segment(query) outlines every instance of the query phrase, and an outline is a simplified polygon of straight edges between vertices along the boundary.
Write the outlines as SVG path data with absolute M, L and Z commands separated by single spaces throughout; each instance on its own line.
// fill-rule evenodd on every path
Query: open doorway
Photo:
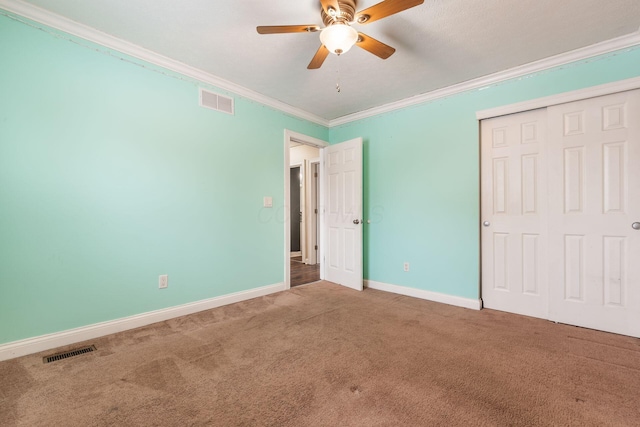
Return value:
M 322 279 L 323 274 L 322 270 L 321 217 L 321 163 L 322 151 L 329 143 L 286 130 L 285 135 L 285 160 L 286 164 L 285 179 L 285 199 L 287 218 L 285 229 L 286 238 L 285 279 L 288 287 L 292 287 L 315 282 Z
M 319 233 L 318 226 L 318 185 L 319 173 L 318 169 L 320 153 L 320 148 L 294 141 L 290 141 L 290 152 L 290 186 L 289 208 L 290 228 L 290 286 L 292 287 L 315 282 L 320 280 L 320 265 L 317 254 L 319 248 L 317 237 Z
M 318 204 L 316 222 L 319 226 L 317 233 L 317 258 L 320 280 L 327 280 L 357 290 L 363 290 L 363 214 L 362 159 L 363 141 L 361 137 L 331 145 L 321 140 L 287 130 L 285 130 L 284 147 L 285 213 L 284 217 L 285 249 L 285 289 L 291 288 L 290 201 L 290 169 L 292 150 L 291 145 L 297 145 L 314 147 L 319 150 L 317 159 L 307 159 L 305 170 L 311 172 L 313 163 L 320 163 L 317 168 Z M 309 256 L 314 252 L 308 249 L 309 242 L 306 236 L 314 236 L 312 232 L 301 235 L 301 262 L 311 266 Z M 310 221 L 305 220 L 307 212 L 311 210 L 303 204 L 301 208 L 303 221 Z M 312 192 L 303 184 L 302 191 Z M 311 180 L 307 178 L 306 183 L 310 186 Z

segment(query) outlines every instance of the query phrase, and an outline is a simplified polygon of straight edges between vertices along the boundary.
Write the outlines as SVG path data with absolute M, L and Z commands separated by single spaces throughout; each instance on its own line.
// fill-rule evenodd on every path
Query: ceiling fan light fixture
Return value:
M 347 52 L 358 40 L 358 35 L 357 31 L 348 25 L 343 23 L 336 23 L 323 29 L 320 34 L 320 39 L 324 46 L 331 52 L 337 55 Z

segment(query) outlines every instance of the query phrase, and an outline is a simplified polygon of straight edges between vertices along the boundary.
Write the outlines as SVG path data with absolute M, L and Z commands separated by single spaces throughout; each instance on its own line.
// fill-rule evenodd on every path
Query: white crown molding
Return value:
M 348 115 L 328 121 L 330 128 L 396 110 L 450 96 L 471 90 L 478 89 L 500 82 L 521 77 L 578 61 L 613 52 L 619 50 L 632 47 L 640 44 L 640 30 L 638 32 L 599 43 L 550 57 L 513 68 L 444 88 L 407 98 L 402 100 Z
M 285 113 L 325 127 L 329 127 L 329 121 L 321 117 L 264 95 L 229 81 L 141 47 L 66 18 L 28 3 L 18 0 L 0 0 L 0 8 L 55 29 L 106 47 L 130 56 L 156 65 L 202 82 L 233 93 L 237 95 L 270 107 Z
M 479 310 L 482 308 L 482 301 L 479 299 L 471 299 L 419 289 L 385 283 L 369 280 L 364 280 L 364 286 L 368 288 L 389 292 L 412 297 L 451 305 L 470 309 Z
M 0 345 L 0 361 L 6 360 L 27 355 L 108 335 L 191 314 L 202 311 L 267 295 L 285 290 L 285 283 L 279 283 L 261 287 L 186 304 L 180 305 L 96 324 L 8 343 Z
M 229 81 L 161 55 L 45 10 L 20 0 L 0 0 L 0 8 L 64 32 L 156 65 L 219 88 L 301 119 L 330 128 L 404 108 L 451 96 L 459 93 L 484 87 L 507 80 L 516 78 L 608 53 L 638 45 L 640 44 L 640 30 L 634 33 L 554 56 L 482 77 L 359 112 L 329 120 L 261 94 Z
M 585 88 L 573 91 L 508 105 L 479 111 L 476 114 L 476 118 L 480 120 L 542 108 L 544 108 L 552 106 L 610 94 L 632 90 L 640 88 L 640 77 L 636 77 L 623 80 Z

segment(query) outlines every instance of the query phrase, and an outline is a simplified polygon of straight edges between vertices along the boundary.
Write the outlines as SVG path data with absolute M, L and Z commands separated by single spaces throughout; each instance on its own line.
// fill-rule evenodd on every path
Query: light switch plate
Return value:
M 163 289 L 168 287 L 168 275 L 160 275 L 159 278 L 159 289 Z
M 273 204 L 273 202 L 272 197 L 268 196 L 265 196 L 263 200 L 263 206 L 266 208 L 272 208 Z

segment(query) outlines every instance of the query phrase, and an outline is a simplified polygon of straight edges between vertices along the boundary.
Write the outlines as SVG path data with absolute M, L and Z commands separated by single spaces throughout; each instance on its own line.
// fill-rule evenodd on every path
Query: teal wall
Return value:
M 0 344 L 267 285 L 284 282 L 284 236 L 282 219 L 284 190 L 284 128 L 327 140 L 329 130 L 234 95 L 237 114 L 233 116 L 198 107 L 198 84 L 186 78 L 49 29 L 44 31 L 1 15 L 0 20 Z M 169 289 L 158 290 L 158 274 L 169 274 Z M 262 196 L 274 197 L 274 210 L 262 209 Z
M 473 298 L 479 294 L 479 145 L 475 111 L 640 75 L 640 49 L 631 49 L 336 127 L 329 130 L 237 96 L 235 117 L 197 106 L 198 82 L 79 39 L 0 16 L 0 344 L 276 283 L 283 282 L 283 212 L 283 132 L 285 128 L 335 143 L 358 136 L 364 137 L 365 217 L 373 222 L 365 227 L 365 279 Z M 158 274 L 169 274 L 169 289 L 157 290 Z M 274 210 L 262 210 L 262 196 L 274 196 Z M 404 262 L 411 262 L 411 272 L 402 272 Z
M 364 141 L 364 216 L 373 222 L 365 226 L 364 243 L 364 277 L 370 280 L 470 298 L 479 298 L 479 126 L 475 115 L 477 111 L 628 78 L 640 76 L 640 48 L 636 47 L 564 66 L 442 99 L 346 124 L 330 129 L 330 142 L 334 143 L 362 136 Z M 403 262 L 410 262 L 410 272 L 403 272 Z

